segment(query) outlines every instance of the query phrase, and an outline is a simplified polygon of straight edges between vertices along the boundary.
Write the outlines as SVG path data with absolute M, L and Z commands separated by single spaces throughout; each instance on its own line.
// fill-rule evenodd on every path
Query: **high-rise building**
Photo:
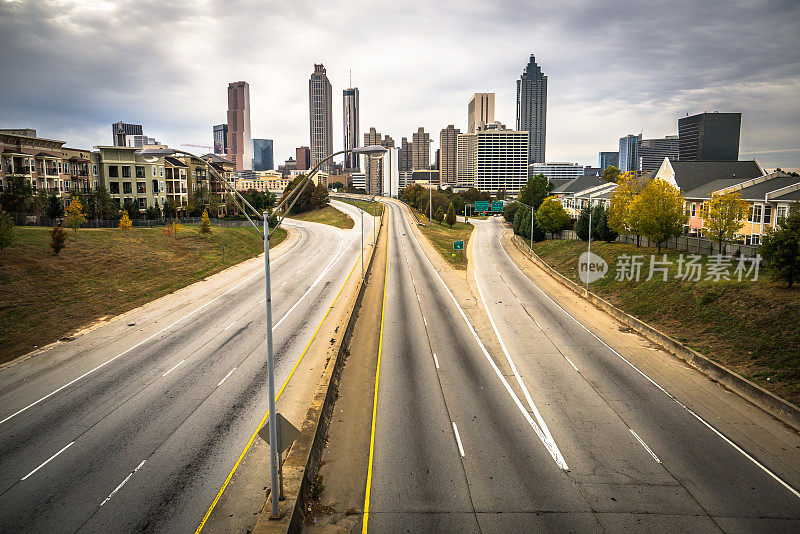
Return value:
M 253 139 L 253 154 L 252 171 L 261 171 L 272 170 L 274 169 L 273 148 L 273 141 L 268 139 Z
M 619 152 L 603 151 L 599 153 L 599 166 L 602 172 L 609 166 L 619 167 Z
M 229 83 L 228 90 L 228 148 L 230 159 L 234 162 L 236 171 L 251 170 L 253 156 L 252 151 L 252 143 L 250 121 L 250 105 L 249 84 L 243 81 Z
M 125 123 L 121 121 L 120 122 L 112 124 L 113 146 L 127 146 L 126 137 L 136 135 L 143 136 L 143 129 L 142 125 Z
M 511 194 L 517 194 L 527 181 L 528 175 L 530 138 L 528 132 L 506 130 L 497 122 L 476 128 L 476 133 L 459 134 L 457 142 L 458 152 L 457 168 L 458 172 L 457 182 L 459 186 L 472 187 L 495 194 L 502 189 Z
M 705 113 L 679 118 L 678 123 L 679 145 L 679 161 L 738 161 L 741 120 L 741 113 Z
M 665 158 L 675 160 L 679 160 L 679 137 L 674 135 L 655 139 L 643 139 L 639 142 L 637 170 L 649 173 L 659 169 Z
M 462 132 L 453 125 L 449 125 L 440 131 L 440 153 L 439 162 L 440 180 L 443 185 L 456 185 L 458 173 L 457 172 L 457 151 L 458 147 L 457 143 L 458 135 Z
M 310 149 L 311 159 L 310 163 L 312 167 L 333 153 L 332 144 L 332 87 L 327 77 L 324 65 L 315 63 L 313 72 L 309 80 L 310 132 Z M 328 172 L 331 166 L 327 163 L 321 167 L 321 171 Z
M 642 134 L 634 135 L 635 134 L 630 134 L 619 139 L 619 155 L 618 159 L 619 165 L 619 169 L 623 172 L 634 171 L 638 170 L 639 159 L 638 152 L 640 142 L 642 138 Z
M 468 115 L 467 119 L 468 127 L 468 133 L 474 133 L 478 126 L 494 122 L 495 93 L 475 93 L 468 103 Z
M 517 96 L 516 107 L 517 118 L 516 123 L 518 131 L 528 131 L 530 140 L 529 146 L 530 156 L 530 161 L 538 163 L 545 161 L 546 120 L 547 100 L 547 77 L 542 72 L 541 68 L 536 64 L 534 56 L 530 55 L 530 59 L 517 83 Z
M 387 134 L 384 138 L 380 145 L 386 148 L 394 148 L 395 144 L 393 138 Z
M 399 148 L 395 148 L 392 141 L 392 145 L 382 158 L 382 195 L 396 198 L 399 194 Z
M 434 162 L 431 166 L 431 170 L 437 170 L 437 172 L 440 168 L 440 148 L 437 148 L 435 152 Z
M 358 88 L 348 88 L 343 91 L 343 108 L 344 150 L 350 150 L 359 146 L 359 95 Z M 347 171 L 355 171 L 360 170 L 359 159 L 358 155 L 351 152 L 344 155 L 344 169 Z
M 369 195 L 381 194 L 382 178 L 382 172 L 381 174 L 383 159 L 374 159 L 367 156 L 364 158 L 365 180 L 366 190 Z M 369 131 L 364 134 L 364 146 L 383 145 L 384 141 L 381 134 L 372 126 Z
M 409 143 L 407 137 L 402 137 L 399 155 L 399 172 L 407 172 L 412 170 L 412 144 Z
M 546 163 L 532 163 L 530 166 L 532 171 L 532 175 L 544 174 L 549 180 L 570 179 L 576 178 L 585 174 L 585 166 L 579 163 L 563 162 L 550 162 Z
M 222 155 L 227 157 L 228 153 L 228 146 L 227 142 L 228 132 L 228 125 L 226 124 L 213 125 L 213 148 L 214 154 Z
M 424 131 L 424 127 L 419 127 L 417 132 L 414 133 L 412 137 L 412 170 L 430 170 L 430 135 Z
M 310 170 L 310 150 L 308 146 L 296 147 L 296 170 Z

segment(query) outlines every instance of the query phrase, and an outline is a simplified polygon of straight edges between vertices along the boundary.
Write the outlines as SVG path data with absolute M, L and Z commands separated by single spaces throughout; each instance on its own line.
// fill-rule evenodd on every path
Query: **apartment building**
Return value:
M 458 173 L 457 184 L 462 187 L 472 187 L 494 194 L 503 189 L 510 194 L 517 194 L 523 185 L 527 182 L 529 161 L 529 146 L 530 138 L 528 132 L 508 130 L 496 122 L 478 128 L 475 133 L 459 134 L 457 142 L 458 161 L 457 165 Z
M 170 198 L 165 180 L 165 169 L 167 165 L 163 156 L 139 154 L 137 147 L 107 146 L 96 146 L 98 156 L 99 174 L 105 188 L 109 191 L 111 198 L 116 200 L 121 208 L 130 199 L 142 212 L 149 207 L 163 207 Z M 185 205 L 180 203 L 176 202 L 177 206 Z

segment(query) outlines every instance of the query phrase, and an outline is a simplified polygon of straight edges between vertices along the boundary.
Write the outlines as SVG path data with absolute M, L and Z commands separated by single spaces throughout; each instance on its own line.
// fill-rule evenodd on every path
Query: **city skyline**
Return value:
M 533 53 L 548 76 L 547 160 L 595 163 L 599 151 L 616 150 L 616 141 L 627 133 L 643 131 L 654 138 L 677 134 L 677 118 L 707 111 L 742 112 L 740 158 L 758 157 L 764 167 L 800 168 L 800 149 L 797 145 L 800 117 L 792 104 L 800 98 L 799 67 L 790 52 L 799 38 L 787 30 L 798 21 L 798 8 L 787 5 L 762 10 L 744 5 L 711 4 L 680 10 L 642 4 L 625 8 L 645 50 L 635 58 L 626 53 L 628 40 L 635 37 L 597 19 L 594 7 L 575 3 L 560 14 L 534 6 L 483 9 L 481 22 L 476 22 L 474 6 L 440 8 L 453 21 L 431 37 L 437 50 L 453 60 L 444 64 L 435 57 L 382 64 L 360 45 L 374 32 L 359 9 L 349 19 L 355 35 L 337 35 L 332 24 L 323 25 L 293 51 L 275 58 L 268 69 L 253 68 L 255 58 L 267 54 L 308 8 L 299 6 L 281 26 L 256 20 L 246 8 L 225 16 L 222 5 L 212 3 L 201 17 L 190 17 L 180 3 L 170 8 L 169 32 L 131 44 L 141 52 L 124 67 L 114 64 L 98 44 L 120 44 L 115 23 L 98 30 L 93 21 L 117 18 L 125 8 L 112 2 L 92 7 L 68 3 L 59 6 L 64 24 L 54 24 L 47 15 L 48 3 L 17 2 L 0 4 L 0 28 L 8 38 L 9 51 L 0 64 L 25 82 L 9 89 L 9 98 L 0 105 L 4 127 L 33 127 L 49 137 L 68 139 L 70 144 L 88 147 L 105 141 L 108 124 L 121 120 L 142 125 L 149 134 L 173 147 L 184 143 L 209 144 L 208 132 L 225 108 L 223 88 L 230 79 L 250 82 L 253 131 L 275 140 L 275 160 L 282 161 L 308 140 L 307 76 L 314 63 L 325 63 L 334 91 L 347 88 L 349 69 L 360 91 L 361 123 L 374 125 L 397 138 L 423 124 L 427 132 L 438 132 L 449 123 L 466 132 L 462 107 L 477 90 L 496 93 L 496 119 L 508 125 L 515 124 L 515 82 L 528 56 Z M 436 20 L 428 6 L 387 6 L 393 16 L 380 30 L 410 43 L 429 32 Z M 197 31 L 219 36 L 230 32 L 236 23 L 254 44 L 240 58 L 222 60 L 212 74 L 185 59 L 209 61 L 208 54 L 228 50 L 217 38 L 196 47 Z M 667 49 L 660 46 L 649 22 L 656 18 L 665 22 L 662 27 L 685 27 L 688 35 Z M 486 46 L 493 38 L 478 31 L 497 24 L 507 29 L 508 40 L 502 47 Z M 568 27 L 603 33 L 607 38 L 576 44 L 565 31 Z M 20 36 L 27 31 L 42 31 L 42 24 L 54 45 L 45 49 Z M 148 25 L 146 3 L 126 14 L 126 23 L 134 27 Z M 316 11 L 311 19 L 339 20 L 348 9 Z M 746 23 L 750 31 L 733 44 L 727 37 Z M 333 128 L 333 147 L 343 147 L 342 131 Z M 179 51 L 175 58 L 157 52 L 172 45 Z M 776 46 L 771 36 L 786 32 L 788 41 Z M 268 43 L 257 38 L 265 30 L 277 36 Z M 341 125 L 342 111 L 334 106 L 333 121 Z M 459 37 L 467 33 L 477 36 L 465 45 Z M 55 95 L 47 88 L 56 85 L 61 90 Z M 55 60 L 65 68 L 52 71 Z M 119 88 L 107 82 L 119 78 Z

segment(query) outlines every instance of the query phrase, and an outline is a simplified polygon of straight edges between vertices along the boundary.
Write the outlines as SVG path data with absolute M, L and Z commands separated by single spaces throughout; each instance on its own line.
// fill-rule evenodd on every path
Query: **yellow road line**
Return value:
M 255 430 L 220 489 L 196 530 L 194 534 L 199 534 L 210 516 L 244 457 L 253 443 L 259 431 L 268 418 L 269 412 L 268 410 L 260 421 Z M 318 333 L 338 299 L 356 267 L 359 263 L 360 256 L 354 263 L 347 277 L 341 287 L 312 336 L 278 392 L 276 396 L 276 401 L 278 400 Z
M 388 224 L 387 222 L 386 266 L 384 282 L 379 344 L 375 381 L 370 442 L 370 446 L 366 487 L 362 530 L 362 534 L 367 534 L 372 474 L 374 450 L 375 431 L 378 394 L 378 388 L 380 367 L 382 351 L 382 339 L 384 324 L 386 297 L 386 290 L 388 283 L 389 249 Z

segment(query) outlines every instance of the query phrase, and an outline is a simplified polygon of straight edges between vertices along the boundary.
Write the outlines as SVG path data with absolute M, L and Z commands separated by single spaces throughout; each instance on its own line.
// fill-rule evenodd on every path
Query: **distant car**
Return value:
M 492 216 L 496 217 L 500 217 L 500 215 L 499 214 L 495 214 Z

